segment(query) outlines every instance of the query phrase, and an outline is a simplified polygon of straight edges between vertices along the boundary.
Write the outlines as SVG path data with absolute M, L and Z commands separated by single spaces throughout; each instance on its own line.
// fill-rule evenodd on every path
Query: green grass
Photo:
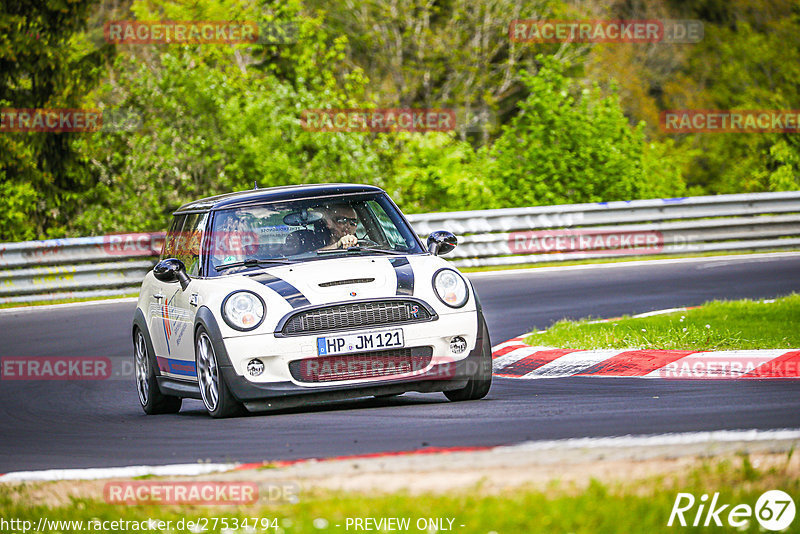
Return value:
M 707 459 L 692 470 L 680 475 L 680 482 L 666 481 L 661 477 L 631 483 L 610 485 L 594 481 L 585 490 L 552 482 L 547 490 L 519 489 L 490 494 L 477 487 L 441 494 L 410 495 L 403 493 L 383 495 L 326 491 L 300 494 L 298 503 L 242 508 L 223 506 L 210 507 L 142 506 L 110 505 L 100 501 L 77 499 L 65 506 L 55 507 L 34 504 L 14 492 L 23 490 L 0 486 L 0 518 L 32 521 L 35 526 L 42 516 L 49 520 L 88 521 L 93 519 L 138 521 L 152 519 L 174 522 L 171 531 L 177 534 L 190 531 L 175 528 L 176 522 L 204 518 L 208 521 L 206 532 L 221 532 L 221 518 L 227 518 L 230 526 L 235 518 L 265 517 L 271 525 L 279 526 L 281 530 L 258 528 L 256 532 L 279 532 L 295 534 L 356 531 L 352 526 L 347 530 L 347 518 L 410 518 L 412 527 L 406 532 L 426 532 L 416 528 L 416 521 L 426 518 L 451 518 L 455 533 L 608 533 L 673 532 L 688 529 L 666 525 L 678 492 L 689 492 L 697 496 L 719 492 L 719 503 L 746 504 L 753 507 L 764 490 L 782 489 L 800 503 L 800 481 L 789 465 L 759 469 L 745 456 L 732 460 L 716 461 Z M 710 528 L 715 532 L 759 532 L 759 524 L 751 517 L 750 526 L 741 530 L 728 526 Z M 685 516 L 692 522 L 696 507 Z M 76 529 L 61 528 L 61 532 L 72 532 Z
M 643 318 L 624 317 L 613 321 L 592 324 L 589 319 L 578 321 L 559 321 L 543 333 L 530 335 L 525 342 L 534 345 L 582 349 L 629 348 L 703 350 L 770 349 L 800 348 L 800 295 L 794 294 L 771 303 L 750 300 L 709 302 L 697 309 Z

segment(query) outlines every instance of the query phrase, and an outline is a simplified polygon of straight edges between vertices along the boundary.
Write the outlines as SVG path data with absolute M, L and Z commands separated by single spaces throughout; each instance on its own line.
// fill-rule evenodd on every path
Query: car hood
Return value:
M 360 257 L 341 257 L 270 268 L 260 273 L 248 275 L 249 279 L 261 284 L 270 289 L 289 301 L 295 308 L 299 305 L 314 305 L 358 299 L 366 299 L 400 295 L 411 295 L 418 277 L 414 265 L 420 270 L 422 263 L 420 257 L 392 256 L 364 256 Z

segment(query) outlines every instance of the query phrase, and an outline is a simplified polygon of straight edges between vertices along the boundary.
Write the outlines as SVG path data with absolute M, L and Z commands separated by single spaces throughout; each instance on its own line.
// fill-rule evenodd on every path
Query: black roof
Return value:
M 228 193 L 193 201 L 183 205 L 174 213 L 206 211 L 263 202 L 284 201 L 338 195 L 345 195 L 363 193 L 377 193 L 384 192 L 380 188 L 370 185 L 339 183 L 324 184 L 296 185 L 265 188 Z

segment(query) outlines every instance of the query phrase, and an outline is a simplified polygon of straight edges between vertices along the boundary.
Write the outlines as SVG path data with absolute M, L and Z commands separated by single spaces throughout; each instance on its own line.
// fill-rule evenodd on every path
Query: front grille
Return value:
M 329 382 L 395 376 L 425 369 L 431 363 L 433 351 L 431 347 L 416 347 L 414 348 L 396 349 L 355 354 L 327 356 L 297 360 L 289 363 L 290 373 L 295 380 L 308 383 Z
M 285 335 L 297 335 L 381 325 L 427 321 L 431 319 L 431 313 L 422 305 L 417 302 L 408 300 L 392 300 L 388 301 L 375 301 L 338 305 L 301 311 L 289 318 L 286 322 L 281 331 Z

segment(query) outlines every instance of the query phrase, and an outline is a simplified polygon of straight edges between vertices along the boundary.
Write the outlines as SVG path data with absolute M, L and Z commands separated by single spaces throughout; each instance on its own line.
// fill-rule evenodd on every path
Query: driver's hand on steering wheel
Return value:
M 337 248 L 341 248 L 344 249 L 352 247 L 358 245 L 358 238 L 354 235 L 349 234 L 340 238 L 337 244 Z

